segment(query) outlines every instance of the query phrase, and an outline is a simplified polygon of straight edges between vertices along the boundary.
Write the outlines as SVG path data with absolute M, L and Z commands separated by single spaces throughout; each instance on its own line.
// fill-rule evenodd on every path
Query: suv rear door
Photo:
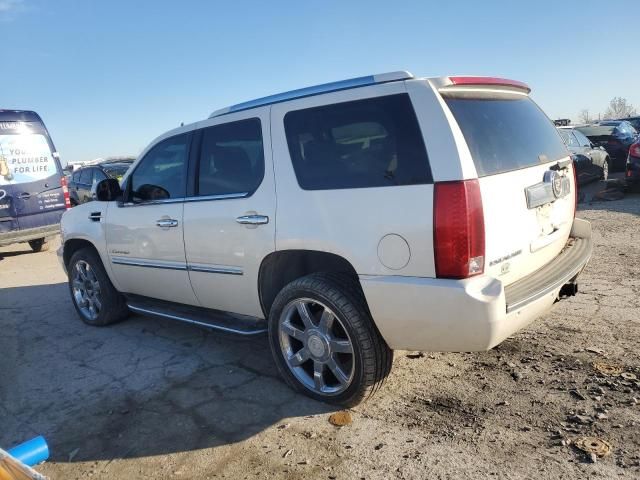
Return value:
M 192 170 L 196 173 L 184 210 L 184 240 L 191 284 L 200 304 L 204 307 L 257 317 L 263 316 L 257 289 L 259 270 L 262 259 L 275 250 L 275 215 L 276 207 L 275 188 L 270 143 L 269 106 L 206 120 L 203 128 L 197 131 L 195 142 L 197 155 L 193 157 Z
M 37 228 L 58 223 L 62 214 L 65 210 L 65 203 L 61 183 L 63 173 L 58 160 L 54 155 L 54 149 L 45 127 L 37 122 L 1 122 L 4 128 L 0 129 L 0 191 L 0 222 L 9 222 L 19 229 Z
M 507 285 L 532 273 L 552 260 L 565 246 L 572 226 L 575 204 L 575 187 L 570 156 L 552 122 L 528 96 L 517 89 L 486 88 L 441 89 L 445 102 L 462 132 L 479 178 L 484 214 L 485 238 L 485 273 L 500 279 Z

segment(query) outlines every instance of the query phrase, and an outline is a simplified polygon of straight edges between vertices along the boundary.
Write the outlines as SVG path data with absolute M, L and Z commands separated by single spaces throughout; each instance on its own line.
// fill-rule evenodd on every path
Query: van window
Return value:
M 243 193 L 251 194 L 259 187 L 264 175 L 264 157 L 261 124 L 260 119 L 254 118 L 210 127 L 203 130 L 201 150 L 198 170 L 197 195 L 201 196 Z
M 316 190 L 376 187 L 433 183 L 426 151 L 419 126 L 408 94 L 398 94 L 293 111 L 285 115 L 284 122 L 289 150 L 298 183 L 304 190 Z
M 445 100 L 461 129 L 474 161 L 479 176 L 486 176 L 533 166 L 557 160 L 569 155 L 553 124 L 537 105 L 527 97 L 516 95 L 504 95 L 495 97 L 488 96 L 480 98 L 462 96 L 460 97 L 446 96 Z
M 0 185 L 17 184 L 40 181 L 52 176 L 58 174 L 57 166 L 52 154 L 48 140 L 43 134 L 35 133 L 16 133 L 0 134 Z

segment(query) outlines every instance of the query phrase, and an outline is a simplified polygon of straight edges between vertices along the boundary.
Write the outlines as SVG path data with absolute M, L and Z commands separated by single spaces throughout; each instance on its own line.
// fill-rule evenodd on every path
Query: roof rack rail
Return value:
M 353 88 L 415 78 L 410 72 L 404 71 L 392 72 L 360 77 L 334 82 L 299 89 L 268 96 L 237 104 L 221 109 L 215 111 L 208 117 L 211 118 L 257 107 L 310 96 Z

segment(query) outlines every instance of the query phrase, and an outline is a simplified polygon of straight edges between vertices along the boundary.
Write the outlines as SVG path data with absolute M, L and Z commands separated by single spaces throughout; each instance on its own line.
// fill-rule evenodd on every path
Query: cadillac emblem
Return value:
M 550 184 L 552 192 L 555 198 L 559 198 L 563 196 L 564 190 L 564 185 L 563 177 L 556 171 L 550 170 L 545 172 L 544 181 L 549 184 Z

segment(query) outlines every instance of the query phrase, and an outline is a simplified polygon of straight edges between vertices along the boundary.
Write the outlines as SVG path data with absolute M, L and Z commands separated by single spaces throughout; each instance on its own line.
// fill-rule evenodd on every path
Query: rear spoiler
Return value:
M 457 87 L 504 87 L 529 94 L 531 91 L 530 87 L 525 83 L 520 81 L 496 77 L 468 76 L 451 76 L 449 77 L 442 77 L 435 79 L 430 79 L 439 90 L 452 90 Z

